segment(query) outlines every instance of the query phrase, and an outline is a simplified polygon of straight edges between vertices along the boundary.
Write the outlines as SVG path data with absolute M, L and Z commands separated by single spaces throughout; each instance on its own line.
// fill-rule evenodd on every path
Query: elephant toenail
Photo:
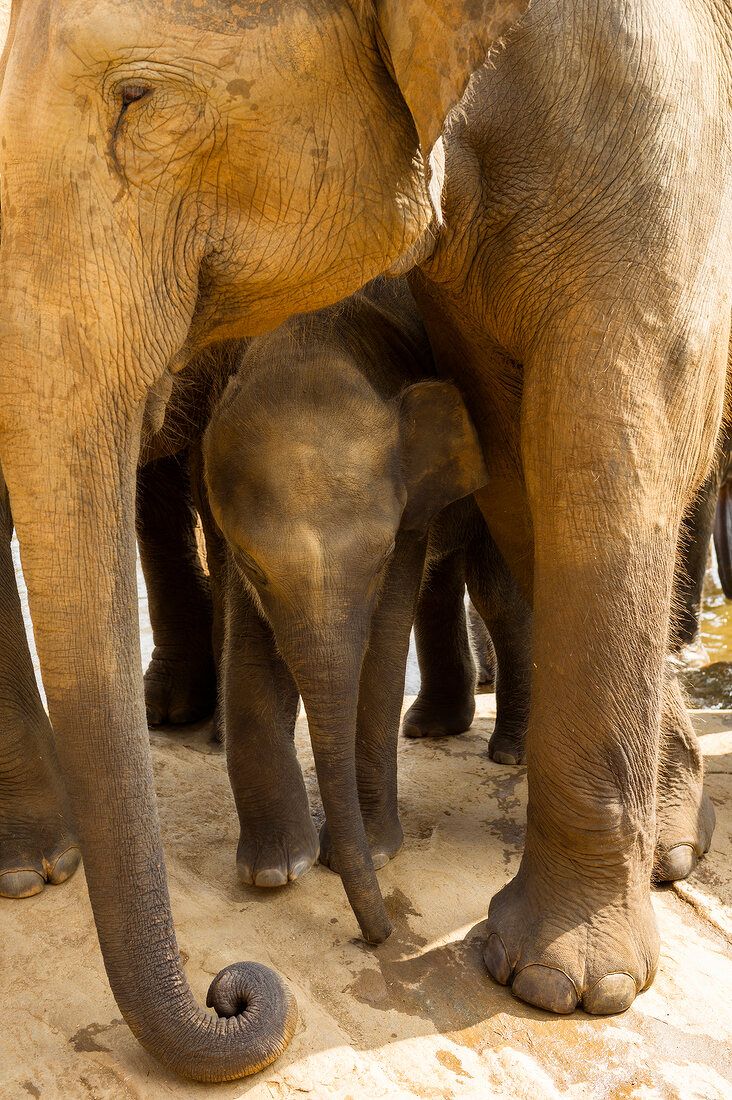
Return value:
M 587 1013 L 603 1015 L 625 1012 L 634 1001 L 637 990 L 635 981 L 629 974 L 621 972 L 607 975 L 598 980 L 595 984 L 583 997 L 583 1007 Z
M 512 969 L 507 951 L 500 935 L 492 932 L 488 937 L 483 952 L 483 959 L 489 973 L 493 979 L 503 985 L 507 985 L 510 980 Z
M 312 862 L 306 858 L 302 858 L 294 864 L 289 873 L 289 880 L 295 880 L 300 878 L 304 875 L 312 868 Z
M 657 864 L 655 876 L 658 882 L 663 882 L 677 881 L 687 878 L 696 867 L 697 859 L 693 847 L 685 843 L 674 846 L 663 855 Z
M 79 865 L 81 858 L 81 853 L 78 847 L 72 846 L 59 856 L 48 872 L 48 881 L 53 884 L 57 885 L 65 881 L 72 875 Z
M 540 964 L 529 964 L 517 973 L 512 986 L 512 991 L 516 997 L 537 1007 L 559 1014 L 569 1014 L 576 1008 L 579 998 L 575 984 L 563 970 Z
M 390 857 L 388 853 L 384 851 L 372 851 L 372 861 L 375 870 L 379 870 L 386 866 L 390 859 Z
M 254 885 L 267 888 L 283 886 L 288 882 L 286 873 L 279 868 L 268 868 L 257 872 L 254 879 Z
M 18 899 L 30 897 L 39 893 L 44 889 L 45 883 L 43 876 L 34 870 L 28 869 L 9 871 L 0 874 L 0 896 Z
M 516 756 L 508 752 L 501 750 L 495 750 L 491 757 L 494 762 L 505 765 L 517 765 L 519 761 Z

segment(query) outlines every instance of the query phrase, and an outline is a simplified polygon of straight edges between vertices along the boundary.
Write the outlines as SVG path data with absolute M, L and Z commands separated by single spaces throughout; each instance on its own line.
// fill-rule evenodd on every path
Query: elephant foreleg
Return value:
M 225 739 L 228 769 L 240 823 L 240 837 L 237 854 L 237 871 L 243 883 L 266 887 L 280 886 L 305 874 L 318 857 L 318 842 L 293 741 L 299 694 L 289 669 L 278 652 L 270 626 L 262 616 L 233 564 L 229 564 L 227 583 L 227 610 L 223 660 L 223 699 Z
M 147 589 L 149 612 L 155 645 L 144 679 L 147 714 L 149 725 L 189 723 L 211 715 L 216 701 L 216 675 L 212 644 L 212 612 L 209 585 L 200 562 L 196 536 L 197 517 L 191 497 L 187 456 L 182 454 L 150 462 L 138 472 L 137 509 L 137 534 L 140 557 Z
M 691 354 L 665 363 L 654 334 L 643 349 L 621 358 L 622 337 L 604 315 L 601 347 L 568 348 L 560 336 L 547 365 L 527 366 L 521 439 L 526 484 L 534 531 L 534 602 L 532 699 L 527 741 L 529 800 L 526 848 L 517 877 L 491 901 L 485 957 L 490 972 L 526 1001 L 557 1012 L 570 1012 L 580 1003 L 592 1013 L 622 1012 L 653 979 L 658 957 L 658 938 L 649 891 L 657 833 L 655 806 L 667 641 L 677 539 L 684 509 L 694 485 L 710 460 L 722 401 L 720 349 L 705 336 L 706 362 Z M 610 431 L 600 378 L 612 377 L 618 394 Z
M 39 696 L 26 637 L 11 552 L 12 518 L 7 491 L 0 469 L 0 896 L 15 898 L 27 897 L 42 891 L 46 882 L 60 884 L 73 873 L 80 860 L 80 852 L 70 822 L 66 796 L 58 765 L 51 727 Z

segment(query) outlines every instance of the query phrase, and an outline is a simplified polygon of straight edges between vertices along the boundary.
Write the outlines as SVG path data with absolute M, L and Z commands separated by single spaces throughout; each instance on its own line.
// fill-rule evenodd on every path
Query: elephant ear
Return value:
M 476 432 L 457 386 L 445 381 L 428 381 L 409 386 L 401 395 L 402 460 L 407 492 L 407 501 L 402 517 L 402 526 L 409 530 L 425 531 L 433 517 L 448 504 L 477 490 L 488 482 L 488 474 Z
M 437 0 L 374 0 L 379 31 L 387 49 L 395 78 L 414 120 L 425 160 L 437 140 L 448 112 L 461 99 L 471 75 L 483 62 L 492 44 L 528 9 L 529 0 Z

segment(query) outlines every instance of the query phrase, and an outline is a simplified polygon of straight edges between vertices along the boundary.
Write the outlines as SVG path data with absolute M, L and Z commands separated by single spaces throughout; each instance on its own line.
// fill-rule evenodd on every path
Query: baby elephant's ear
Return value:
M 481 448 L 473 425 L 458 388 L 449 381 L 429 381 L 415 384 L 406 389 L 401 396 L 402 455 L 407 494 L 407 501 L 401 523 L 407 529 L 424 531 L 434 516 L 450 503 L 475 491 L 487 483 L 488 476 Z

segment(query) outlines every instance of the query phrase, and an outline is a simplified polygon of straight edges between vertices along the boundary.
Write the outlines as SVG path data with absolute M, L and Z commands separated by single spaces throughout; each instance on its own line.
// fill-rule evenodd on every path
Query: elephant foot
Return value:
M 40 893 L 47 883 L 60 884 L 72 875 L 80 863 L 81 855 L 76 838 L 69 824 L 65 794 L 46 736 L 23 735 L 24 753 L 12 761 L 0 761 L 0 896 L 11 898 L 25 898 Z
M 187 724 L 209 717 L 215 710 L 217 699 L 217 686 L 216 675 L 210 643 L 203 647 L 198 639 L 180 647 L 156 646 L 144 677 L 145 698 L 148 724 L 154 726 L 165 724 Z
M 619 1013 L 629 1008 L 638 993 L 651 985 L 657 966 L 659 942 L 648 890 L 636 889 L 635 896 L 619 898 L 613 890 L 608 891 L 607 900 L 594 895 L 593 889 L 578 890 L 578 884 L 549 887 L 545 867 L 539 879 L 522 872 L 494 897 L 489 910 L 488 929 L 483 955 L 488 972 L 499 984 L 510 985 L 514 996 L 539 1008 L 566 1015 L 581 1006 L 587 1013 L 604 1015 Z
M 375 870 L 381 869 L 396 855 L 403 845 L 403 833 L 397 811 L 368 815 L 364 814 L 364 826 Z M 320 862 L 335 873 L 339 872 L 332 848 L 327 823 L 324 823 L 320 831 Z
M 467 731 L 471 726 L 475 713 L 475 703 L 472 687 L 469 693 L 461 695 L 458 699 L 428 697 L 421 692 L 405 714 L 402 724 L 402 736 L 413 739 L 428 737 L 440 737 L 457 735 Z
M 694 870 L 698 861 L 710 847 L 715 824 L 715 813 L 712 803 L 703 790 L 703 765 L 700 747 L 690 724 L 684 723 L 665 735 L 662 744 L 657 784 L 657 805 L 656 809 L 657 833 L 653 880 L 658 883 L 685 879 Z
M 505 730 L 497 725 L 493 732 L 489 742 L 488 752 L 490 759 L 497 763 L 505 765 L 517 765 L 525 762 L 525 738 L 524 731 Z
M 319 852 L 317 833 L 308 812 L 307 820 L 287 823 L 284 817 L 272 818 L 270 825 L 260 817 L 253 826 L 242 826 L 237 853 L 237 872 L 242 883 L 259 887 L 278 887 L 303 877 L 317 861 Z

